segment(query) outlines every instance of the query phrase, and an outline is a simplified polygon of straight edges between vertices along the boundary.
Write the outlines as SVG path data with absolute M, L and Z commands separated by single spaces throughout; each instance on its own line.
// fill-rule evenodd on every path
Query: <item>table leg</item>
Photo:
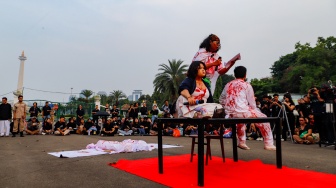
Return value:
M 202 123 L 201 122 L 198 126 L 198 186 L 204 186 L 204 124 Z

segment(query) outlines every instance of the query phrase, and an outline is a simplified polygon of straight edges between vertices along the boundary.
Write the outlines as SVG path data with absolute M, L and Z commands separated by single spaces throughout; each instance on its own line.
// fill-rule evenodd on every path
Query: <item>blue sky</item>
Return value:
M 260 78 L 270 76 L 270 66 L 281 57 L 294 51 L 294 46 L 296 42 L 316 44 L 317 37 L 336 36 L 336 25 L 333 20 L 336 16 L 336 0 L 284 0 L 280 1 L 272 0 L 239 0 L 235 1 L 217 0 L 89 0 L 0 0 L 0 60 L 1 64 L 0 85 L 0 95 L 12 99 L 14 95 L 6 93 L 16 90 L 20 62 L 18 57 L 24 49 L 27 60 L 25 64 L 24 87 L 29 89 L 24 90 L 25 99 L 43 99 L 62 102 L 67 101 L 72 88 L 74 93 L 78 93 L 83 89 L 89 89 L 95 92 L 102 91 L 109 93 L 115 90 L 120 90 L 129 96 L 134 89 L 143 90 L 143 94 L 153 94 L 153 81 L 158 71 L 159 65 L 167 63 L 169 59 L 180 59 L 189 64 L 201 41 L 212 32 L 221 38 L 222 48 L 218 53 L 226 60 L 241 52 L 242 60 L 236 64 L 246 66 L 248 70 L 248 78 Z M 41 92 L 35 90 L 62 92 L 66 94 Z

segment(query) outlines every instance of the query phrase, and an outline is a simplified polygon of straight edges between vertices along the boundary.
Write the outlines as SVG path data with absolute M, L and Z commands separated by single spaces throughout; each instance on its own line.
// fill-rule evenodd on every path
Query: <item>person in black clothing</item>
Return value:
M 54 129 L 54 134 L 56 135 L 60 135 L 64 136 L 69 134 L 70 132 L 69 128 L 68 130 L 65 122 L 65 117 L 63 116 L 61 116 L 58 122 L 56 122 Z
M 310 99 L 310 105 L 312 112 L 314 116 L 314 122 L 315 124 L 313 132 L 319 132 L 320 134 L 320 138 L 324 139 L 324 135 L 323 130 L 321 133 L 321 129 L 324 122 L 323 121 L 323 117 L 325 110 L 324 106 L 325 100 L 323 93 L 320 93 L 320 91 L 318 88 L 314 87 L 308 91 L 308 96 Z
M 112 118 L 120 116 L 119 115 L 119 110 L 116 105 L 113 105 L 113 107 L 111 111 Z
M 270 108 L 271 112 L 271 117 L 282 117 L 282 114 L 279 114 L 282 107 L 282 103 L 279 100 L 279 96 L 278 94 L 274 94 L 273 97 L 273 99 L 271 100 L 269 108 Z M 274 128 L 275 124 L 276 123 L 271 123 L 272 129 Z M 279 125 L 277 124 L 277 126 L 281 126 Z
M 152 115 L 152 117 L 151 120 L 153 124 L 154 122 L 158 117 L 159 111 L 157 107 L 157 105 L 153 105 L 152 110 L 150 112 Z
M 30 118 L 31 120 L 32 121 L 28 122 L 25 132 L 26 130 L 27 135 L 38 135 L 40 131 L 39 124 L 40 126 L 40 122 L 38 122 L 36 117 L 32 117 Z
M 99 108 L 99 107 L 100 106 L 96 105 L 94 110 L 92 110 L 93 123 L 96 125 L 98 124 L 98 116 L 95 116 L 96 113 L 100 111 Z
M 147 116 L 147 112 L 148 110 L 145 101 L 140 109 L 141 117 L 142 118 L 148 117 Z
M 51 107 L 49 106 L 49 102 L 47 101 L 46 100 L 45 105 L 42 109 L 42 117 L 43 119 L 50 118 Z
M 119 130 L 119 135 L 124 136 L 128 135 L 132 135 L 133 132 L 131 124 L 128 120 L 129 119 L 123 118 L 121 120 L 121 128 Z
M 43 123 L 42 129 L 42 133 L 43 135 L 48 134 L 52 134 L 53 132 L 52 127 L 51 118 L 46 118 L 46 119 Z
M 288 127 L 290 127 L 291 134 L 293 137 L 295 126 L 295 117 L 293 112 L 295 108 L 295 105 L 292 99 L 290 94 L 288 93 L 287 92 L 284 96 L 284 100 L 283 104 L 284 104 L 287 117 L 289 126 L 288 124 L 287 126 L 287 122 L 284 118 L 284 122 L 282 132 L 282 137 L 286 142 L 287 136 Z
M 35 102 L 34 102 L 32 107 L 29 109 L 30 117 L 38 117 L 38 113 L 42 113 L 41 112 L 40 108 L 37 107 L 37 103 Z
M 138 103 L 134 103 L 133 108 L 134 110 L 133 119 L 138 118 L 139 108 L 139 104 Z
M 103 128 L 101 136 L 114 136 L 115 133 L 115 129 L 113 124 L 112 123 L 112 119 L 108 118 L 106 121 L 106 122 L 103 126 Z
M 0 136 L 4 136 L 8 137 L 9 136 L 10 128 L 10 121 L 12 118 L 12 110 L 11 105 L 7 103 L 7 98 L 5 97 L 2 98 L 2 103 L 0 105 Z
M 70 130 L 70 133 L 75 134 L 76 132 L 77 127 L 76 123 L 75 123 L 73 118 L 71 116 L 68 120 L 67 128 Z
M 265 95 L 264 94 L 263 99 L 261 103 L 261 112 L 263 113 L 268 117 L 270 117 L 270 103 L 269 99 L 267 95 Z
M 77 125 L 79 125 L 81 121 L 82 120 L 85 113 L 83 108 L 82 105 L 79 105 L 76 111 L 77 117 L 76 121 Z
M 90 118 L 85 122 L 85 126 L 84 124 L 86 134 L 90 135 L 93 130 L 93 134 L 96 134 L 97 128 L 94 124 L 91 118 Z

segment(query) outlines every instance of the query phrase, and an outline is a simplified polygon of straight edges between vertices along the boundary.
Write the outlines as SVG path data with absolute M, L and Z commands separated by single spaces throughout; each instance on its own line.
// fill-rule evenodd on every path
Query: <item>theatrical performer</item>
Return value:
M 192 61 L 202 61 L 206 66 L 206 75 L 207 79 L 205 79 L 211 86 L 211 92 L 214 93 L 215 88 L 217 79 L 219 75 L 222 75 L 226 73 L 235 63 L 235 61 L 240 60 L 240 54 L 238 54 L 233 58 L 226 63 L 223 66 L 221 57 L 217 54 L 221 47 L 220 40 L 216 35 L 212 34 L 210 34 L 207 38 L 206 37 L 200 45 L 198 51 L 195 55 Z
M 264 114 L 257 108 L 254 96 L 254 92 L 252 86 L 246 81 L 246 68 L 243 66 L 239 66 L 234 69 L 234 74 L 236 79 L 228 83 L 223 90 L 219 100 L 220 104 L 222 104 L 225 110 L 226 114 L 226 118 L 230 117 L 233 118 L 249 118 L 268 117 Z M 264 140 L 264 149 L 269 150 L 276 150 L 276 148 L 273 144 L 273 137 L 271 128 L 269 123 L 254 123 L 260 130 Z M 251 149 L 246 145 L 246 124 L 237 124 L 237 133 L 239 142 L 238 147 L 245 150 Z
M 187 78 L 185 78 L 179 87 L 178 93 L 180 94 L 176 102 L 176 109 L 179 117 L 187 117 L 191 118 L 196 117 L 203 117 L 207 116 L 212 117 L 215 108 L 222 108 L 221 104 L 213 103 L 213 99 L 209 83 L 205 82 L 203 79 L 206 75 L 205 67 L 205 63 L 199 61 L 195 61 L 191 63 L 187 72 Z M 199 101 L 202 100 L 205 102 L 202 104 L 197 104 L 197 101 Z M 185 101 L 189 103 L 189 105 L 184 105 Z

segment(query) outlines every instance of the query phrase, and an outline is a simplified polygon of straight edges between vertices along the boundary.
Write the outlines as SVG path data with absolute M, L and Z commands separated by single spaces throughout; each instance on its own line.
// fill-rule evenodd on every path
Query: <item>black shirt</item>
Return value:
M 111 111 L 112 117 L 117 117 L 119 114 L 119 109 L 112 109 Z
M 43 126 L 43 130 L 51 130 L 52 128 L 52 124 L 45 121 L 44 125 Z
M 159 112 L 158 109 L 154 109 L 156 110 L 151 110 L 151 114 L 154 115 L 158 115 Z
M 29 111 L 30 113 L 30 117 L 35 117 L 33 116 L 37 117 L 38 113 L 42 111 L 37 107 L 32 106 Z
M 0 106 L 0 120 L 7 120 L 12 118 L 12 110 L 11 105 L 7 103 L 5 104 L 1 103 Z
M 147 107 L 144 107 L 144 106 L 140 108 L 141 115 L 147 115 Z
M 55 131 L 59 130 L 58 129 L 59 127 L 62 131 L 65 127 L 66 128 L 65 122 L 63 123 L 62 123 L 58 121 L 55 125 L 54 130 Z
M 105 130 L 103 131 L 112 131 L 112 130 L 114 126 L 114 125 L 111 124 L 113 123 L 107 124 L 107 123 L 103 125 L 103 126 Z
M 45 106 L 42 108 L 43 116 L 49 116 L 50 115 L 51 107 L 49 106 Z

